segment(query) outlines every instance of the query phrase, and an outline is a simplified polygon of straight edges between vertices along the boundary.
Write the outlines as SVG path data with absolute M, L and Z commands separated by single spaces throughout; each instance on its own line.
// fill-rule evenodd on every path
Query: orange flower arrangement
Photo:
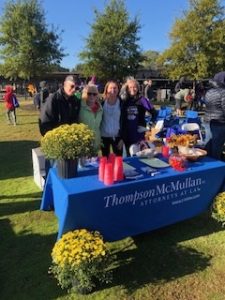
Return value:
M 184 134 L 180 134 L 182 135 L 172 135 L 167 139 L 167 143 L 170 148 L 173 148 L 179 146 L 191 147 L 196 144 L 198 135 Z

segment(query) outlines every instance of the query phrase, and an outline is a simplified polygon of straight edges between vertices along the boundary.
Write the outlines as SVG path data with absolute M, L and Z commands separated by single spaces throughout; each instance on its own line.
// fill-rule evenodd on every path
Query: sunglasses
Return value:
M 88 92 L 87 95 L 90 96 L 96 96 L 98 94 L 96 93 Z

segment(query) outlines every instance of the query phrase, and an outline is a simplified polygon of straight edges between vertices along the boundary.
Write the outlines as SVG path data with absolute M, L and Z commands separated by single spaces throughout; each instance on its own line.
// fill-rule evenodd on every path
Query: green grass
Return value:
M 224 266 L 225 256 L 225 237 L 223 229 L 211 219 L 208 212 L 189 220 L 142 235 L 133 238 L 129 238 L 109 244 L 113 252 L 117 254 L 117 261 L 114 267 L 114 280 L 110 286 L 102 286 L 95 292 L 87 296 L 75 295 L 69 295 L 58 287 L 56 282 L 48 273 L 48 268 L 51 262 L 50 254 L 57 235 L 57 220 L 52 212 L 43 212 L 39 210 L 41 195 L 39 188 L 33 183 L 31 149 L 37 146 L 40 138 L 37 122 L 38 112 L 34 110 L 31 100 L 21 100 L 21 107 L 17 110 L 18 118 L 18 126 L 14 127 L 6 124 L 4 106 L 0 102 L 0 124 L 1 128 L 0 139 L 0 266 L 0 299 L 38 300 L 47 299 L 62 299 L 121 300 L 132 299 L 143 300 L 225 300 L 225 270 Z

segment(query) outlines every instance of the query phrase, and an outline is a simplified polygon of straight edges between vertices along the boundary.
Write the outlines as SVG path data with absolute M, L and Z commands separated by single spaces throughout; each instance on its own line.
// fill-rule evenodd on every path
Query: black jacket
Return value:
M 204 120 L 206 122 L 214 122 L 221 123 L 225 124 L 225 86 L 223 87 L 217 82 L 211 79 L 210 84 L 212 88 L 208 90 L 205 96 L 205 106 L 206 104 Z
M 69 97 L 65 94 L 63 89 L 59 89 L 58 91 L 50 95 L 42 106 L 40 115 L 39 124 L 40 133 L 43 135 L 48 131 L 53 129 L 63 124 L 67 124 L 78 123 L 78 117 L 80 109 L 80 100 L 74 95 Z

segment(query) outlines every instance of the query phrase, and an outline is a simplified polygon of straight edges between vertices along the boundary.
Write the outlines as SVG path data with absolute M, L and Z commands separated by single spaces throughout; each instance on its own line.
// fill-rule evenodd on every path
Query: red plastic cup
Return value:
M 113 183 L 113 169 L 112 164 L 113 163 L 109 162 L 105 164 L 104 175 L 104 184 L 107 185 L 112 185 Z
M 170 148 L 169 147 L 164 145 L 163 147 L 162 145 L 162 153 L 163 157 L 168 158 L 169 156 L 169 152 Z
M 112 163 L 112 166 L 114 170 L 114 166 L 116 155 L 114 153 L 110 153 L 108 157 L 108 162 Z
M 104 177 L 105 165 L 107 162 L 107 158 L 105 157 L 100 157 L 99 163 L 98 176 L 98 177 L 100 181 L 104 181 Z
M 115 159 L 114 170 L 114 181 L 122 181 L 124 179 L 123 168 L 123 158 L 121 156 L 117 156 Z

